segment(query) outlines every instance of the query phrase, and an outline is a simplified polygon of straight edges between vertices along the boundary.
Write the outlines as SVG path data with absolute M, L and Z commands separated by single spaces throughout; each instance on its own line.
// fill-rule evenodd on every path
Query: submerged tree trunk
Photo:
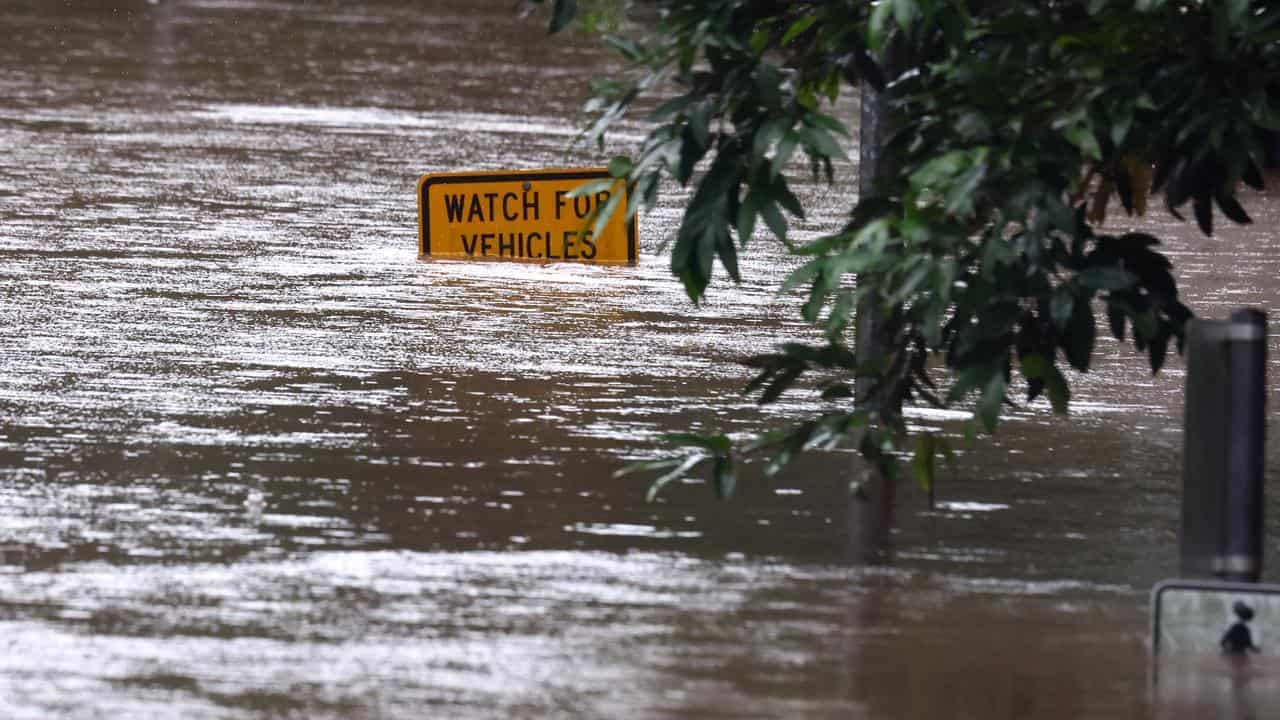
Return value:
M 872 564 L 887 562 L 890 557 L 890 531 L 893 523 L 896 489 L 896 482 L 879 471 L 874 465 L 859 458 L 855 463 L 853 482 L 858 490 L 849 494 L 848 529 L 848 551 L 851 561 Z M 859 149 L 859 199 L 885 193 L 882 179 L 893 175 L 895 159 L 887 147 L 893 124 L 886 91 L 877 92 L 864 82 L 861 87 Z M 854 352 L 859 367 L 881 364 L 889 346 L 883 335 L 886 317 L 875 299 L 863 297 L 856 310 Z M 861 399 L 870 388 L 871 378 L 860 372 L 855 384 L 855 393 Z M 884 408 L 892 413 L 901 408 Z

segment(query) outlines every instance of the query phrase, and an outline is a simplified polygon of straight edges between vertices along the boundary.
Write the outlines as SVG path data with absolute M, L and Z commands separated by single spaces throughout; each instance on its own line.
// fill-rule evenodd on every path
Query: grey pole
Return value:
M 1217 577 L 1233 581 L 1257 582 L 1261 575 L 1264 546 L 1263 533 L 1266 372 L 1266 315 L 1257 309 L 1236 310 L 1229 320 L 1192 320 L 1187 329 L 1185 419 L 1181 543 L 1181 565 L 1183 577 Z
M 1265 426 L 1266 315 L 1257 309 L 1240 309 L 1231 314 L 1232 341 L 1227 344 L 1229 376 L 1229 426 L 1222 551 L 1215 564 L 1217 573 L 1229 580 L 1257 582 L 1261 576 L 1263 549 L 1263 498 Z

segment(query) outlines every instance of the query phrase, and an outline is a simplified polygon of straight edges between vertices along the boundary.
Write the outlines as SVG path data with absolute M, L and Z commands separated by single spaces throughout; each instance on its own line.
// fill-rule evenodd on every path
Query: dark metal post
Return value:
M 1257 582 L 1261 576 L 1263 549 L 1263 500 L 1265 419 L 1266 315 L 1257 309 L 1240 309 L 1231 314 L 1232 336 L 1227 346 L 1229 377 L 1229 424 L 1223 548 L 1215 570 L 1227 580 Z
M 1181 543 L 1182 576 L 1189 577 L 1215 576 L 1230 580 L 1256 582 L 1261 574 L 1263 551 L 1266 325 L 1265 313 L 1249 309 L 1234 312 L 1230 321 L 1192 320 L 1188 333 Z

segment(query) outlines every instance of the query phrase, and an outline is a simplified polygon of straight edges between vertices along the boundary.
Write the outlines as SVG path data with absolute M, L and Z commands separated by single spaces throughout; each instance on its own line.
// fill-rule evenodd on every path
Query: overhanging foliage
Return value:
M 748 362 L 760 372 L 747 388 L 765 403 L 800 387 L 817 393 L 830 408 L 811 420 L 762 438 L 747 450 L 769 452 L 774 470 L 805 448 L 855 441 L 865 456 L 892 474 L 904 439 L 903 402 L 973 403 L 979 426 L 993 433 L 1016 374 L 1024 379 L 1028 401 L 1046 394 L 1056 412 L 1066 413 L 1070 403 L 1069 369 L 1089 371 L 1100 321 L 1120 340 L 1130 340 L 1156 373 L 1172 344 L 1180 348 L 1189 311 L 1179 299 L 1171 264 L 1148 233 L 1106 234 L 1101 228 L 1108 211 L 1142 215 L 1153 193 L 1179 218 L 1188 213 L 1207 236 L 1219 217 L 1249 223 L 1235 193 L 1242 183 L 1261 189 L 1265 130 L 1280 130 L 1280 8 L 1267 1 L 1068 0 L 1036 3 L 946 0 L 686 0 L 655 0 L 627 5 L 646 19 L 607 39 L 631 67 L 626 75 L 597 83 L 590 137 L 599 138 L 645 94 L 679 89 L 648 116 L 653 128 L 635 157 L 615 159 L 610 168 L 632 188 L 630 214 L 654 202 L 663 175 L 694 188 L 670 253 L 672 268 L 695 303 L 704 296 L 716 264 L 739 280 L 738 254 L 761 228 L 807 260 L 784 284 L 809 291 L 801 313 L 824 328 L 826 345 L 789 344 Z M 886 149 L 896 159 L 872 196 L 850 199 L 849 221 L 833 234 L 799 246 L 788 239 L 789 219 L 805 215 L 783 171 L 802 156 L 816 175 L 829 177 L 850 136 L 830 110 L 841 94 L 859 86 L 884 93 L 897 128 Z M 668 438 L 691 453 L 639 465 L 638 469 L 670 468 L 666 480 L 692 469 L 691 457 L 710 461 L 715 487 L 724 495 L 733 489 L 732 449 L 724 437 L 681 434 Z M 849 350 L 854 309 L 872 302 L 884 320 L 881 360 L 869 365 Z M 919 437 L 912 465 L 923 484 L 932 485 L 935 452 L 948 452 L 942 438 Z M 553 0 L 551 30 L 567 27 L 578 8 L 575 0 Z M 943 382 L 928 368 L 935 356 L 951 371 Z

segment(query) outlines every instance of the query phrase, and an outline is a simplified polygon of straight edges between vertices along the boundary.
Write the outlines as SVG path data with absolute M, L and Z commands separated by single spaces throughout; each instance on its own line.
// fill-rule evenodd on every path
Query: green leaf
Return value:
M 788 131 L 794 123 L 793 119 L 789 117 L 774 117 L 764 121 L 756 132 L 753 141 L 753 163 L 756 158 L 764 159 L 777 141 Z
M 1131 273 L 1117 266 L 1110 265 L 1092 267 L 1085 269 L 1076 276 L 1076 280 L 1084 287 L 1096 290 L 1107 290 L 1112 291 L 1129 289 L 1137 282 L 1137 278 Z
M 836 400 L 850 398 L 854 397 L 854 391 L 852 387 L 845 383 L 838 383 L 828 387 L 822 392 L 821 397 L 824 400 Z
M 1148 345 L 1148 350 L 1151 370 L 1153 374 L 1158 373 L 1163 366 L 1167 350 L 1169 335 L 1164 332 L 1158 332 Z
M 1233 194 L 1225 192 L 1216 195 L 1215 198 L 1220 209 L 1232 221 L 1243 225 L 1252 223 L 1252 219 L 1248 215 Z
M 1050 302 L 1050 314 L 1054 324 L 1061 330 L 1067 328 L 1071 320 L 1075 304 L 1075 297 L 1068 286 L 1061 285 L 1054 289 Z
M 772 35 L 770 31 L 766 28 L 760 28 L 753 33 L 750 39 L 750 46 L 753 54 L 758 57 L 762 55 L 768 48 Z
M 713 454 L 726 455 L 731 450 L 731 440 L 726 436 L 721 434 L 709 435 L 687 432 L 675 432 L 660 434 L 659 439 L 671 445 L 701 448 Z
M 791 157 L 800 139 L 800 135 L 795 130 L 787 130 L 778 145 L 771 163 L 770 168 L 772 175 L 776 176 L 785 168 Z
M 1126 137 L 1127 137 L 1133 121 L 1133 108 L 1130 106 L 1123 106 L 1112 119 L 1111 131 L 1110 136 L 1114 145 L 1119 146 L 1123 144 Z
M 1027 380 L 1040 380 L 1044 378 L 1048 367 L 1048 363 L 1044 356 L 1038 353 L 1031 353 L 1021 358 L 1021 367 L 1023 375 Z
M 1113 302 L 1109 302 L 1107 306 L 1108 317 L 1108 321 L 1113 337 L 1119 341 L 1123 341 L 1125 337 L 1125 322 L 1126 316 L 1124 308 L 1117 303 Z
M 817 111 L 813 111 L 805 114 L 803 119 L 805 123 L 814 126 L 824 128 L 830 132 L 848 138 L 850 134 L 847 127 L 837 119 L 829 115 Z
M 1088 299 L 1078 298 L 1072 310 L 1072 315 L 1066 329 L 1066 337 L 1062 339 L 1063 348 L 1072 367 L 1082 372 L 1088 372 L 1096 337 L 1096 321 Z
M 710 107 L 708 102 L 703 102 L 698 105 L 688 117 L 688 128 L 690 136 L 699 148 L 704 149 L 710 145 Z
M 977 415 L 983 425 L 989 433 L 994 433 L 998 420 L 1006 386 L 1006 381 L 1003 371 L 997 367 L 996 371 L 992 373 L 978 402 Z
M 799 218 L 804 218 L 805 214 L 802 206 L 799 201 L 791 191 L 784 176 L 779 176 L 773 184 L 769 186 L 767 192 L 768 196 L 791 214 Z
M 733 281 L 740 283 L 741 279 L 737 257 L 737 251 L 727 230 L 723 225 L 718 225 L 709 230 L 716 235 L 715 246 L 717 256 Z
M 1193 209 L 1195 218 L 1199 227 L 1206 236 L 1213 236 L 1212 204 L 1208 195 L 1199 195 L 1193 196 Z
M 619 155 L 612 158 L 608 166 L 608 171 L 611 176 L 615 178 L 625 178 L 629 176 L 634 167 L 632 162 L 628 156 Z
M 992 374 L 1000 371 L 999 367 L 993 363 L 987 363 L 978 365 L 971 365 L 963 367 L 958 371 L 956 380 L 950 389 L 947 396 L 948 402 L 954 402 L 962 399 L 975 389 L 981 387 L 988 382 Z
M 955 473 L 956 470 L 956 454 L 949 439 L 938 435 L 935 440 L 935 444 L 946 462 L 948 469 Z
M 705 247 L 701 240 L 704 235 L 706 220 L 687 210 L 672 247 L 671 264 L 672 272 L 680 279 L 691 301 L 697 304 L 701 299 L 710 280 L 710 264 Z
M 775 110 L 782 106 L 782 91 L 779 87 L 782 83 L 782 76 L 776 66 L 767 62 L 763 62 L 758 65 L 754 76 L 756 93 L 758 93 L 759 102 L 763 107 Z
M 656 190 L 659 178 L 656 174 L 647 174 L 641 177 L 630 190 L 625 219 L 629 221 L 639 210 L 642 204 L 652 207 L 654 203 L 648 196 L 651 190 Z
M 848 325 L 856 306 L 857 296 L 854 292 L 846 290 L 839 293 L 836 301 L 833 305 L 826 324 L 826 334 L 829 342 L 835 343 L 841 342 L 844 332 Z
M 814 126 L 805 126 L 800 131 L 800 138 L 810 152 L 821 157 L 836 159 L 847 160 L 848 156 L 843 149 L 826 129 Z
M 889 32 L 889 20 L 893 14 L 893 3 L 884 0 L 874 4 L 868 23 L 867 36 L 867 44 L 874 50 L 879 50 L 883 48 L 887 40 Z
M 735 192 L 740 180 L 737 167 L 738 157 L 728 151 L 721 151 L 706 174 L 702 177 L 686 209 L 677 233 L 671 261 L 672 272 L 681 280 L 691 300 L 696 303 L 700 301 L 710 281 L 714 260 L 719 252 L 722 239 L 727 238 L 729 193 Z
M 950 182 L 951 178 L 967 169 L 971 161 L 969 151 L 953 150 L 940 155 L 933 157 L 916 170 L 910 175 L 909 180 L 912 186 L 922 190 L 938 190 L 940 186 L 944 186 Z
M 1090 128 L 1082 124 L 1069 127 L 1065 130 L 1064 134 L 1070 142 L 1079 148 L 1086 157 L 1096 160 L 1102 160 L 1102 151 L 1096 136 Z
M 616 211 L 622 199 L 626 195 L 625 184 L 617 180 L 611 188 L 609 197 L 602 207 L 597 205 L 588 219 L 594 218 L 592 226 L 592 233 L 594 237 L 600 237 L 608 223 Z
M 985 163 L 976 163 L 963 172 L 953 181 L 944 198 L 944 205 L 948 212 L 966 217 L 972 215 L 974 211 L 975 192 L 978 186 L 985 177 L 987 169 Z
M 817 15 L 806 15 L 792 24 L 784 34 L 781 40 L 781 45 L 787 45 L 798 36 L 803 33 L 811 27 L 817 19 Z
M 681 134 L 680 149 L 678 155 L 676 168 L 673 174 L 674 178 L 684 186 L 692 177 L 694 169 L 699 160 L 706 154 L 708 148 L 704 145 L 700 145 L 694 138 L 692 131 L 687 126 Z
M 1045 380 L 1047 392 L 1054 412 L 1063 415 L 1068 414 L 1070 391 L 1065 378 L 1055 365 L 1050 365 Z
M 580 184 L 568 192 L 564 197 L 571 198 L 575 198 L 589 196 L 593 196 L 600 192 L 610 190 L 616 182 L 613 178 L 602 178 Z
M 746 244 L 752 237 L 758 212 L 755 192 L 748 192 L 740 203 L 736 220 L 736 229 L 738 233 L 739 243 Z
M 803 372 L 803 367 L 788 367 L 777 374 L 758 400 L 758 404 L 763 405 L 769 404 L 777 400 L 794 382 Z
M 772 233 L 781 241 L 786 242 L 788 226 L 787 221 L 778 208 L 777 204 L 771 201 L 765 201 L 760 208 L 760 213 Z
M 718 497 L 724 499 L 733 495 L 736 485 L 736 479 L 733 460 L 729 457 L 715 457 L 713 471 L 713 486 Z
M 916 0 L 881 0 L 889 2 L 892 6 L 895 20 L 900 27 L 905 31 L 910 32 L 917 15 L 919 14 L 919 7 Z
M 932 494 L 935 485 L 936 447 L 935 437 L 934 433 L 921 433 L 918 437 L 915 451 L 912 460 L 912 470 L 921 489 Z
M 890 302 L 897 303 L 914 299 L 915 294 L 926 284 L 933 270 L 927 260 L 921 259 L 902 279 L 893 289 L 893 293 L 890 296 Z
M 665 102 L 653 111 L 649 116 L 650 120 L 656 122 L 662 121 L 677 115 L 684 111 L 698 99 L 694 94 L 683 94 Z
M 671 482 L 680 479 L 700 463 L 705 460 L 707 456 L 695 454 L 686 457 L 671 471 L 657 478 L 652 482 L 646 495 L 646 502 L 653 502 L 662 488 Z
M 610 35 L 605 37 L 605 42 L 616 50 L 625 58 L 630 62 L 640 64 L 645 60 L 645 53 L 643 47 L 633 40 L 623 37 L 615 35 Z
M 661 470 L 677 466 L 684 462 L 687 458 L 684 456 L 681 457 L 665 458 L 641 461 L 630 463 L 616 470 L 612 473 L 612 477 L 617 478 L 640 472 L 650 472 L 656 470 Z
M 824 257 L 818 257 L 798 267 L 789 274 L 780 287 L 779 294 L 784 294 L 809 281 L 817 275 L 828 263 L 828 259 Z
M 1249 0 L 1223 0 L 1223 7 L 1225 11 L 1225 17 L 1228 27 L 1233 29 L 1238 28 L 1242 25 L 1249 12 L 1249 8 L 1250 4 Z
M 1157 334 L 1159 330 L 1159 322 L 1153 310 L 1149 309 L 1131 316 L 1135 336 L 1147 340 L 1153 339 Z
M 550 21 L 549 34 L 556 34 L 568 26 L 576 14 L 577 10 L 577 4 L 576 0 L 554 0 L 551 23 Z

